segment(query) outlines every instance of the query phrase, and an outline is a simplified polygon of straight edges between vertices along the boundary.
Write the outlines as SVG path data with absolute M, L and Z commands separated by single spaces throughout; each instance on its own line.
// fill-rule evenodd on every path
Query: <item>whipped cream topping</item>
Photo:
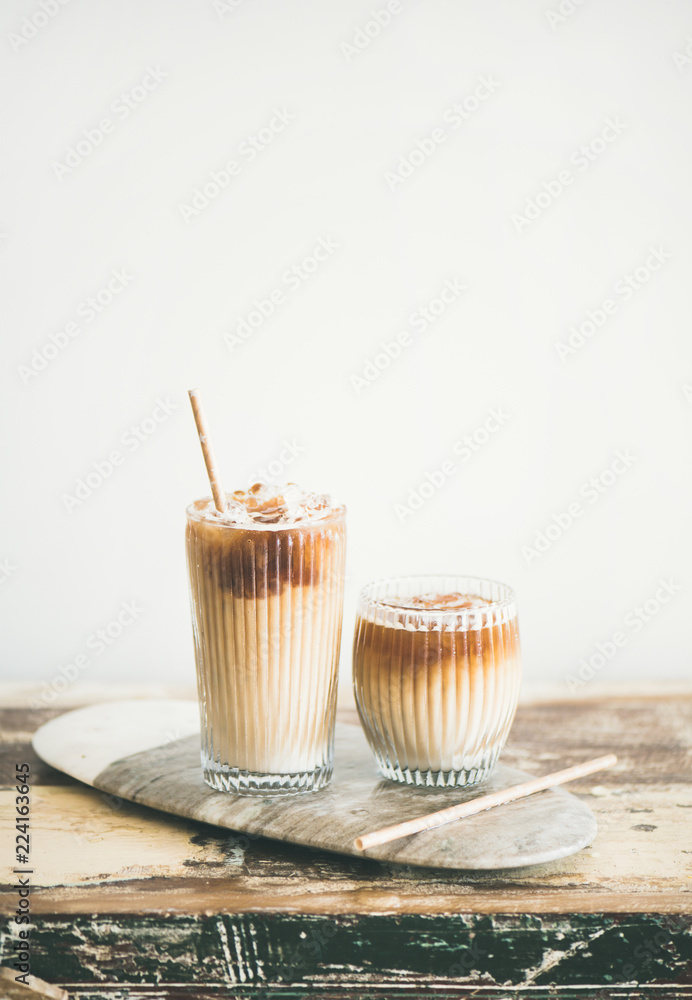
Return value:
M 308 492 L 302 489 L 294 483 L 280 485 L 256 483 L 247 490 L 240 490 L 227 494 L 227 505 L 224 512 L 217 511 L 211 498 L 203 509 L 204 514 L 234 525 L 251 527 L 263 525 L 282 527 L 323 519 L 332 515 L 340 509 L 340 505 L 333 502 L 328 495 Z
M 462 594 L 458 592 L 443 594 L 436 594 L 430 593 L 402 598 L 394 596 L 383 598 L 378 602 L 397 609 L 410 610 L 439 610 L 451 611 L 468 609 L 487 606 L 492 602 L 478 595 L 468 594 Z

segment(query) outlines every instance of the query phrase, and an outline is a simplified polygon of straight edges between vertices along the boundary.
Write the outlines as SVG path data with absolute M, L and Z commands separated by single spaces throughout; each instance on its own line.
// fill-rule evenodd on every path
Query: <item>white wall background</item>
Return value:
M 626 639 L 612 659 L 593 660 L 589 683 L 688 677 L 692 412 L 689 276 L 692 215 L 690 108 L 692 99 L 692 12 L 683 0 L 584 0 L 579 7 L 553 0 L 402 0 L 400 12 L 355 56 L 342 48 L 385 2 L 241 0 L 72 2 L 13 0 L 0 10 L 3 161 L 0 261 L 3 284 L 1 613 L 3 676 L 52 682 L 82 653 L 83 681 L 192 681 L 194 676 L 183 550 L 184 506 L 208 491 L 185 391 L 201 386 L 228 489 L 246 485 L 293 440 L 303 449 L 282 477 L 339 496 L 349 507 L 348 593 L 342 671 L 347 677 L 355 594 L 365 581 L 398 572 L 469 572 L 506 580 L 519 592 L 527 679 L 564 683 L 618 630 Z M 286 299 L 241 347 L 223 341 L 260 299 L 280 287 Z M 403 524 L 394 507 L 449 458 L 457 471 Z M 562 360 L 555 346 L 610 296 L 616 311 L 575 353 Z M 180 208 L 231 158 L 242 167 L 222 193 L 186 222 Z M 380 377 L 357 392 L 352 382 L 386 343 L 408 328 L 412 342 Z M 454 277 L 467 288 L 425 332 L 412 329 L 409 318 Z M 454 457 L 453 445 L 499 407 L 510 417 L 467 462 Z M 404 183 L 387 183 L 400 158 L 442 125 L 445 139 Z M 282 279 L 323 238 L 339 247 L 295 292 Z M 274 108 L 286 109 L 292 122 L 250 163 L 240 145 L 270 122 Z M 573 181 L 520 232 L 514 217 L 565 169 Z M 522 551 L 575 501 L 584 513 L 538 556 Z M 100 654 L 88 637 L 117 617 L 124 600 L 143 610 Z M 78 505 L 64 498 L 115 449 L 124 460 Z M 473 94 L 480 76 L 500 84 L 456 129 L 443 112 Z M 586 483 L 610 466 L 620 449 L 637 460 L 591 504 Z M 114 268 L 133 277 L 90 323 L 83 303 L 106 285 Z M 77 166 L 63 170 L 69 150 L 106 117 L 114 126 Z M 650 247 L 662 247 L 666 261 L 627 297 L 618 283 L 647 262 Z M 177 408 L 138 446 L 126 435 L 153 412 L 160 397 Z M 166 76 L 126 115 L 118 98 L 142 83 L 151 65 Z M 627 126 L 611 143 L 595 143 L 587 170 L 575 151 L 596 141 L 610 118 Z M 69 340 L 59 334 L 72 321 L 79 332 Z

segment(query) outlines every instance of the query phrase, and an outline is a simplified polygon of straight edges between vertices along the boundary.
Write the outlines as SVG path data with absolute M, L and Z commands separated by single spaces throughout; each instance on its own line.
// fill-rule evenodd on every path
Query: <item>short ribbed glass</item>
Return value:
M 239 528 L 206 512 L 209 499 L 195 502 L 187 510 L 187 552 L 202 731 L 202 766 L 205 781 L 215 789 L 243 794 L 280 794 L 315 790 L 325 785 L 331 777 L 338 663 L 342 621 L 345 540 L 345 508 L 334 508 L 326 516 L 287 526 L 261 524 Z
M 445 575 L 392 578 L 370 584 L 361 593 L 354 637 L 353 672 L 356 705 L 365 733 L 384 777 L 414 785 L 443 787 L 473 785 L 483 780 L 495 763 L 506 740 L 517 706 L 521 673 L 517 612 L 513 591 L 501 583 L 477 578 Z M 454 610 L 414 609 L 391 606 L 427 594 L 448 595 L 454 593 L 479 596 L 490 602 L 479 607 Z

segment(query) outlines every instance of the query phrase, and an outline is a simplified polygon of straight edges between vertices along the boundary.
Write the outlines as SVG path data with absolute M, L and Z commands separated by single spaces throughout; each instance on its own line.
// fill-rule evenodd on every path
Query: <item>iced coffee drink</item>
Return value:
M 353 664 L 355 699 L 362 724 L 381 771 L 387 778 L 411 784 L 447 787 L 475 784 L 487 776 L 507 738 L 517 704 L 521 674 L 518 623 L 513 592 L 503 584 L 472 578 L 442 576 L 399 578 L 372 584 L 361 594 L 354 641 Z
M 211 498 L 196 501 L 187 508 L 187 550 L 202 727 L 202 761 L 205 780 L 215 789 L 244 793 L 274 794 L 314 790 L 327 783 L 331 775 L 338 658 L 341 632 L 345 541 L 345 509 L 324 496 L 307 493 L 292 484 L 281 488 L 258 485 L 228 496 L 225 510 L 217 511 Z

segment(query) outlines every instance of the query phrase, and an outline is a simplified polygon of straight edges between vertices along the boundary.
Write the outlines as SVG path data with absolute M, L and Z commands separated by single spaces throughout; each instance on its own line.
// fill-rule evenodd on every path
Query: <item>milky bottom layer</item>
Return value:
M 343 545 L 339 539 L 324 549 L 323 571 L 318 582 L 299 585 L 264 586 L 262 594 L 238 592 L 221 584 L 228 576 L 224 554 L 198 536 L 192 536 L 188 548 L 199 695 L 202 715 L 202 752 L 206 778 L 220 788 L 272 791 L 272 781 L 263 781 L 261 776 L 297 776 L 294 781 L 278 782 L 276 791 L 314 787 L 304 775 L 322 769 L 322 784 L 331 771 L 337 671 L 341 629 L 343 578 Z M 267 562 L 256 571 L 267 573 Z
M 516 620 L 466 632 L 415 631 L 358 620 L 354 650 L 354 680 L 357 708 L 369 741 L 382 768 L 389 777 L 421 783 L 460 784 L 480 780 L 494 762 L 507 737 L 518 701 L 521 670 Z

